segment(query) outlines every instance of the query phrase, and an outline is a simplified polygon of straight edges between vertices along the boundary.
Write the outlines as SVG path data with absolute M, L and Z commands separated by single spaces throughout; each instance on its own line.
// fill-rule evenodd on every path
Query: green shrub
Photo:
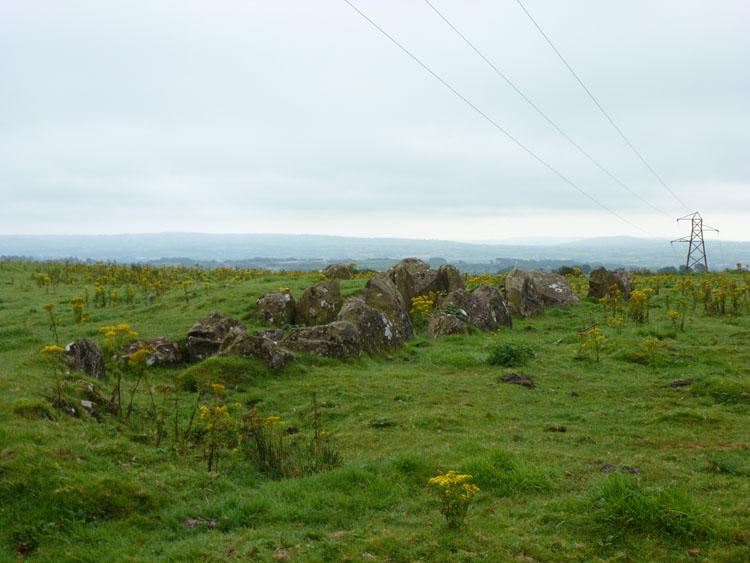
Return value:
M 487 360 L 490 365 L 496 366 L 511 367 L 520 366 L 537 357 L 537 354 L 532 346 L 524 342 L 507 341 L 495 345 L 490 348 L 490 354 Z

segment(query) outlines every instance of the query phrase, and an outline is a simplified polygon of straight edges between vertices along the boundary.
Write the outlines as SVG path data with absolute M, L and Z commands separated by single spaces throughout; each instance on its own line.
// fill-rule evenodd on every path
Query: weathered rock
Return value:
M 286 333 L 284 329 L 266 329 L 264 330 L 260 330 L 255 333 L 256 336 L 264 337 L 269 339 L 274 342 L 278 343 L 283 339 Z
M 327 266 L 322 272 L 328 280 L 347 280 L 351 278 L 351 273 L 349 269 L 346 264 L 342 263 L 337 263 Z
M 100 415 L 99 407 L 95 402 L 88 400 L 81 400 L 80 402 L 82 409 L 86 411 L 92 418 L 99 419 Z
M 221 346 L 220 355 L 225 356 L 236 355 L 256 359 L 274 370 L 279 369 L 288 363 L 300 360 L 296 355 L 284 349 L 280 345 L 266 337 L 241 333 L 230 333 L 224 340 Z
M 281 343 L 286 348 L 334 358 L 344 359 L 352 357 L 359 357 L 361 353 L 361 343 L 358 329 L 353 323 L 345 321 L 336 321 L 328 324 L 309 327 L 292 328 Z
M 264 320 L 270 324 L 278 326 L 282 326 L 294 323 L 296 314 L 296 303 L 290 291 L 287 289 L 264 293 L 257 301 L 253 312 L 253 316 Z
M 442 301 L 442 308 L 446 311 L 449 307 L 464 316 L 468 322 L 485 331 L 494 331 L 497 327 L 497 317 L 495 312 L 491 310 L 487 303 L 479 296 L 461 289 L 452 292 Z
M 223 340 L 230 332 L 239 333 L 247 331 L 245 325 L 240 321 L 226 317 L 215 311 L 199 320 L 188 332 L 185 344 L 189 359 L 193 361 L 199 361 L 219 352 Z
M 438 268 L 434 284 L 435 290 L 446 294 L 459 289 L 465 289 L 465 283 L 461 274 L 457 268 L 450 264 L 444 264 Z
M 472 295 L 478 298 L 489 311 L 491 318 L 495 321 L 496 325 L 501 325 L 512 329 L 512 319 L 510 310 L 498 289 L 489 285 L 482 284 L 475 288 L 471 291 Z
M 514 268 L 507 276 L 505 281 L 506 295 L 511 305 L 522 316 L 527 317 L 542 313 L 545 307 L 563 308 L 570 304 L 580 303 L 580 299 L 572 289 L 565 278 L 559 274 L 533 270 L 524 271 Z M 541 302 L 541 311 L 538 303 Z
M 392 321 L 381 311 L 367 305 L 360 299 L 353 299 L 345 303 L 338 315 L 338 321 L 347 321 L 355 325 L 358 329 L 362 351 L 372 355 L 390 351 L 399 347 L 403 344 L 403 340 L 394 329 Z
M 544 310 L 544 302 L 533 276 L 526 275 L 526 272 L 514 268 L 506 277 L 505 282 L 505 292 L 508 303 L 512 310 L 521 316 L 527 318 L 542 314 Z
M 621 292 L 624 299 L 629 301 L 632 287 L 632 283 L 630 273 L 621 268 L 613 271 L 607 271 L 603 266 L 598 266 L 592 270 L 589 276 L 589 286 L 588 297 L 599 298 L 610 296 L 609 288 L 615 284 Z
M 318 282 L 304 291 L 297 305 L 297 313 L 296 320 L 297 324 L 303 324 L 307 326 L 313 326 L 327 324 L 336 320 L 338 314 L 343 304 L 343 300 L 340 290 L 340 284 L 338 280 Z
M 146 361 L 147 365 L 165 365 L 178 363 L 180 360 L 180 354 L 178 344 L 163 337 L 157 337 L 152 339 L 138 341 L 127 346 L 123 350 L 124 357 L 128 359 L 136 351 L 144 347 L 149 347 L 153 349 Z
M 435 291 L 435 281 L 437 277 L 437 271 L 431 270 L 428 264 L 421 260 L 414 258 L 405 258 L 397 264 L 388 269 L 386 273 L 398 290 L 407 306 L 411 307 L 411 300 L 415 297 L 422 295 L 426 295 L 430 291 Z
M 96 343 L 89 339 L 79 339 L 67 345 L 65 349 L 67 362 L 72 369 L 83 371 L 87 376 L 99 379 L 105 379 L 105 368 L 104 355 L 101 349 Z
M 427 339 L 435 339 L 454 334 L 464 334 L 468 333 L 468 328 L 465 323 L 453 315 L 449 314 L 444 311 L 437 311 L 431 318 L 427 330 Z
M 365 289 L 365 304 L 382 312 L 392 323 L 394 338 L 401 341 L 413 338 L 413 330 L 406 302 L 396 286 L 386 272 L 380 272 L 367 282 Z

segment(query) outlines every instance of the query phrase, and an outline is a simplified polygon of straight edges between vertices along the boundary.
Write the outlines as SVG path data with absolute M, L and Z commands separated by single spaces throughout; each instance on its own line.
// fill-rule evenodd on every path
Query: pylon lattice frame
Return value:
M 691 234 L 687 237 L 683 237 L 679 239 L 673 240 L 670 244 L 677 242 L 688 242 L 688 250 L 686 262 L 686 272 L 691 270 L 695 266 L 702 263 L 706 273 L 708 269 L 703 233 L 704 229 L 719 232 L 716 228 L 703 225 L 703 220 L 699 213 L 696 212 L 677 219 L 677 222 L 691 220 Z

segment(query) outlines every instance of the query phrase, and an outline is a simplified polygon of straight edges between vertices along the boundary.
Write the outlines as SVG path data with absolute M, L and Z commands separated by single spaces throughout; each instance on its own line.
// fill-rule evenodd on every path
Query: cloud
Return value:
M 0 97 L 10 109 L 0 117 L 0 184 L 7 193 L 0 217 L 4 233 L 194 231 L 197 225 L 212 230 L 294 232 L 441 237 L 499 238 L 492 225 L 512 223 L 513 236 L 545 233 L 573 237 L 589 223 L 600 234 L 634 234 L 632 224 L 618 220 L 552 174 L 448 91 L 343 3 L 150 1 L 81 2 L 6 3 L 0 10 Z M 538 1 L 527 6 L 649 162 L 691 208 L 703 210 L 708 223 L 730 225 L 735 238 L 750 239 L 750 228 L 733 218 L 750 197 L 750 164 L 745 155 L 750 127 L 750 77 L 743 69 L 750 42 L 744 28 L 750 9 L 746 2 L 633 2 L 626 4 Z M 362 0 L 355 3 L 490 116 L 561 173 L 631 223 L 665 237 L 673 235 L 673 223 L 621 188 L 566 142 L 455 36 L 425 4 Z M 654 179 L 592 105 L 513 2 L 444 2 L 435 4 L 522 89 L 593 156 L 649 203 L 675 217 L 686 212 Z

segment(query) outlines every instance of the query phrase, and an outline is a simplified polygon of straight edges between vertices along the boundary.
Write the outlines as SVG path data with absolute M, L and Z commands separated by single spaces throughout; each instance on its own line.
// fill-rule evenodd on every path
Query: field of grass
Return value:
M 143 338 L 162 336 L 182 342 L 193 323 L 213 310 L 244 321 L 249 331 L 265 327 L 249 316 L 260 293 L 288 286 L 297 298 L 318 274 L 158 269 L 5 262 L 0 270 L 0 559 L 52 561 L 674 561 L 750 561 L 750 314 L 744 273 L 639 278 L 639 288 L 662 286 L 649 300 L 647 323 L 637 324 L 624 309 L 613 323 L 607 305 L 585 299 L 585 279 L 577 284 L 584 303 L 528 320 L 514 318 L 513 328 L 426 340 L 423 327 L 403 348 L 388 355 L 341 361 L 301 354 L 302 361 L 274 373 L 249 359 L 213 357 L 200 364 L 147 368 L 159 416 L 154 417 L 147 384 L 138 387 L 130 418 L 101 411 L 98 421 L 79 406 L 91 383 L 108 398 L 116 380 L 95 381 L 78 372 L 61 374 L 59 403 L 55 378 L 42 348 L 55 343 L 47 303 L 54 303 L 60 347 L 80 337 L 104 343 L 99 327 L 126 323 Z M 259 470 L 245 451 L 223 447 L 218 468 L 206 469 L 210 431 L 195 409 L 201 405 L 229 405 L 231 421 L 256 408 L 255 417 L 276 416 L 299 432 L 283 439 L 309 440 L 317 424 L 341 457 L 333 469 L 278 478 Z M 463 527 L 448 529 L 429 478 L 451 470 L 469 474 L 477 487 Z M 88 292 L 87 321 L 75 323 L 70 300 Z M 534 389 L 503 382 L 500 377 L 508 372 L 532 377 Z M 361 292 L 366 278 L 341 282 L 345 297 Z M 122 394 L 125 402 L 136 380 L 132 373 L 124 373 Z M 221 383 L 225 388 L 198 396 L 201 383 Z M 195 431 L 184 437 L 192 415 Z M 582 331 L 595 327 L 600 331 L 583 337 Z M 93 307 L 102 294 L 108 304 Z

